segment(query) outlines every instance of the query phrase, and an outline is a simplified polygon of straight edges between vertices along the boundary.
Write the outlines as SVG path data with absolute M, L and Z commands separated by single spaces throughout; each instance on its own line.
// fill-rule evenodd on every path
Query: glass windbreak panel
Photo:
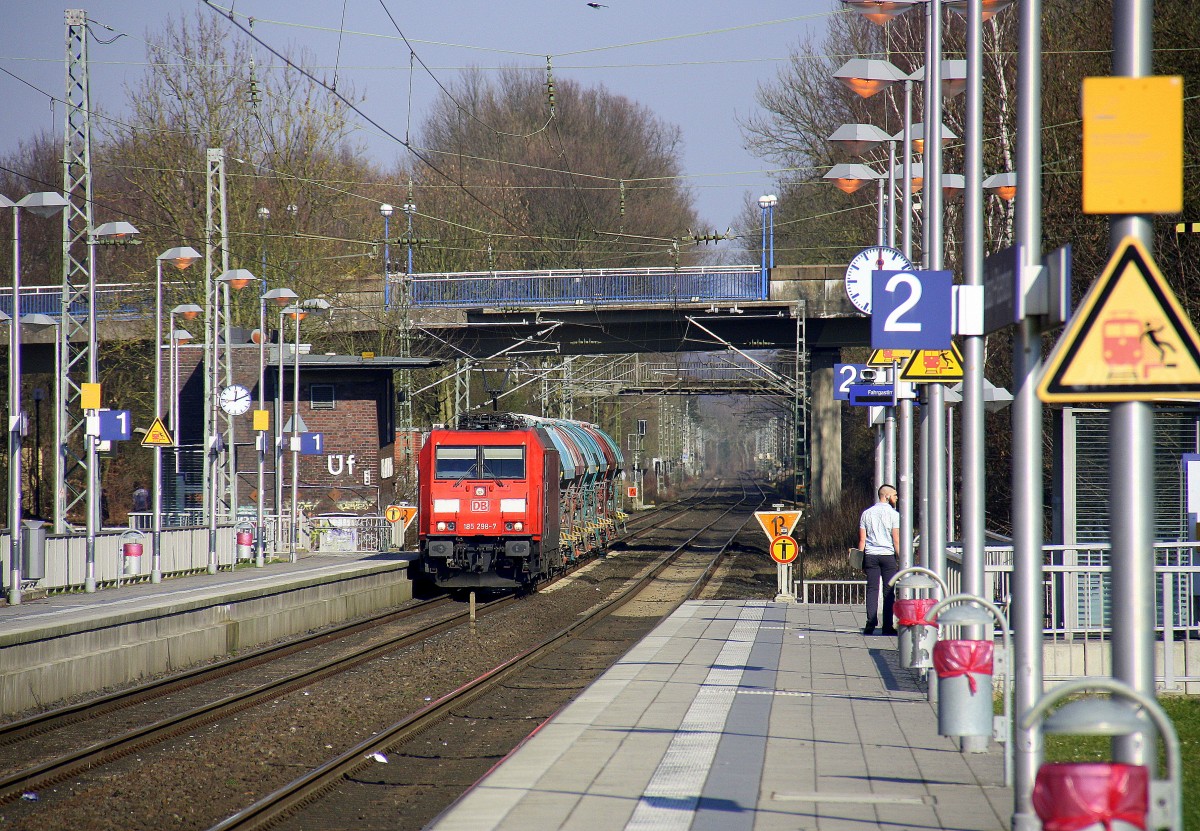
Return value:
M 525 468 L 524 447 L 485 447 L 483 449 L 483 478 L 506 479 L 525 479 Z
M 478 478 L 477 467 L 478 447 L 436 447 L 435 462 L 435 477 L 441 479 Z

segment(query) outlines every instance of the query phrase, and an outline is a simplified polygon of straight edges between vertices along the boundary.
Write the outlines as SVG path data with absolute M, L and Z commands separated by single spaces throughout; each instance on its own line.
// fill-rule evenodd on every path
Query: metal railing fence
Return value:
M 395 287 L 391 297 L 402 297 L 406 282 L 411 306 L 466 307 L 490 306 L 508 308 L 575 305 L 615 305 L 621 303 L 735 301 L 765 300 L 762 272 L 759 266 L 736 265 L 669 268 L 636 268 L 442 273 L 390 276 L 389 280 Z
M 1044 546 L 1046 561 L 1043 567 L 1044 615 L 1043 675 L 1048 683 L 1085 676 L 1111 674 L 1111 597 L 1110 550 L 1107 544 Z M 1156 571 L 1156 676 L 1161 689 L 1200 693 L 1200 543 L 1184 542 L 1155 544 Z M 989 545 L 985 555 L 985 584 L 989 598 L 1007 612 L 1011 602 L 1013 562 L 1012 546 Z M 800 602 L 857 605 L 865 603 L 865 580 L 805 580 Z M 961 592 L 961 550 L 952 547 L 948 553 L 947 581 L 950 593 Z

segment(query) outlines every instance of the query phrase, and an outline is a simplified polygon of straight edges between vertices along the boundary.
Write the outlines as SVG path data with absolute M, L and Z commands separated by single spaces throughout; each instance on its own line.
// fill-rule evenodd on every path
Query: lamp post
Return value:
M 21 537 L 22 504 L 21 459 L 23 438 L 22 434 L 20 332 L 20 326 L 15 323 L 10 328 L 9 357 L 9 487 L 10 579 L 8 602 L 13 605 L 21 603 L 22 542 Z M 11 320 L 20 320 L 20 216 L 22 209 L 48 219 L 63 209 L 68 203 L 59 193 L 40 192 L 27 195 L 15 203 L 0 195 L 0 207 L 11 207 L 13 220 L 12 251 L 13 259 Z
M 394 206 L 387 203 L 382 203 L 379 208 L 380 215 L 384 218 L 384 247 L 383 270 L 383 293 L 385 309 L 390 307 L 390 286 L 389 282 L 390 266 L 390 233 L 389 220 L 394 210 Z M 411 260 L 409 266 L 411 272 Z
M 313 299 L 294 303 L 284 308 L 282 312 L 293 319 L 295 327 L 295 340 L 293 358 L 293 411 L 290 444 L 292 461 L 290 560 L 295 563 L 298 559 L 298 462 L 300 446 L 299 421 L 300 322 L 311 313 L 320 313 L 330 308 L 329 302 L 322 299 Z
M 402 211 L 405 213 L 407 222 L 406 240 L 407 246 L 407 257 L 406 274 L 411 275 L 413 272 L 413 255 L 412 251 L 413 233 L 412 219 L 417 207 L 411 198 L 402 207 Z
M 155 358 L 154 413 L 156 421 L 162 418 L 162 307 L 163 303 L 162 280 L 162 266 L 165 261 L 181 271 L 202 258 L 198 251 L 188 246 L 170 248 L 156 258 L 155 323 L 154 354 Z M 162 446 L 157 444 L 153 448 L 153 460 L 151 504 L 152 518 L 152 560 L 151 583 L 160 583 L 162 578 L 161 558 L 162 502 Z
M 175 319 L 177 315 L 186 320 L 194 320 L 204 311 L 198 304 L 179 304 L 169 312 L 169 323 L 168 327 L 170 334 L 168 420 L 174 437 L 177 443 L 180 439 L 179 430 L 179 420 L 178 386 L 179 378 L 177 344 L 174 336 L 176 332 L 184 332 L 184 330 L 176 330 Z M 187 338 L 180 339 L 180 343 L 191 339 L 190 333 Z
M 268 432 L 256 428 L 257 470 L 256 529 L 256 549 L 255 564 L 257 568 L 265 566 L 264 506 L 265 498 L 265 462 Z M 269 299 L 282 307 L 298 297 L 293 290 L 285 288 L 276 288 L 264 292 L 260 298 L 258 340 L 259 351 L 258 410 L 265 411 L 265 330 L 266 304 Z M 277 501 L 276 512 L 280 513 Z M 279 353 L 282 362 L 282 348 Z M 276 477 L 280 474 L 277 466 Z
M 758 200 L 762 213 L 762 246 L 760 295 L 764 300 L 769 298 L 769 270 L 774 268 L 774 235 L 773 220 L 774 208 L 778 200 L 776 195 L 772 194 L 762 195 Z M 770 253 L 768 257 L 768 245 Z
M 85 450 L 86 506 L 85 571 L 85 591 L 94 592 L 96 587 L 95 572 L 96 555 L 95 550 L 96 533 L 102 523 L 98 457 L 97 450 L 97 437 L 87 435 L 85 430 L 84 440 Z M 88 302 L 89 310 L 87 327 L 89 348 L 88 352 L 87 377 L 89 383 L 95 384 L 99 382 L 97 319 L 95 313 L 95 246 L 102 241 L 120 242 L 126 237 L 138 234 L 138 230 L 128 222 L 119 221 L 105 223 L 93 229 L 87 239 L 89 257 Z M 59 333 L 61 339 L 66 337 L 66 329 L 61 329 Z M 65 349 L 65 341 L 61 341 L 59 350 Z

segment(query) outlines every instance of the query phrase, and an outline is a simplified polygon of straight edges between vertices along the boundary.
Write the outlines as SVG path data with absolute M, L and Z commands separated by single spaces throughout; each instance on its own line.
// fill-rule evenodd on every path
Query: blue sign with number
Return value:
M 865 383 L 864 371 L 874 369 L 865 364 L 845 363 L 835 363 L 834 368 L 834 400 L 845 401 L 849 399 L 849 390 L 852 385 Z
M 952 273 L 948 271 L 874 271 L 872 286 L 871 345 L 873 349 L 947 349 L 951 348 L 952 324 Z
M 893 405 L 894 391 L 893 384 L 865 385 L 859 384 L 849 387 L 849 403 L 853 406 L 889 406 Z
M 300 455 L 319 455 L 323 454 L 323 434 L 315 432 L 306 432 L 300 434 Z
M 130 410 L 99 410 L 98 415 L 99 421 L 98 440 L 103 441 L 123 441 L 131 439 L 131 423 Z

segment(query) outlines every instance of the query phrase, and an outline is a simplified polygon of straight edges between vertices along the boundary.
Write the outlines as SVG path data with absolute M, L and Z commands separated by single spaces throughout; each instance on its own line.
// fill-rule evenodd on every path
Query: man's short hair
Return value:
M 884 484 L 880 486 L 878 493 L 878 497 L 881 499 L 885 498 L 890 492 L 896 492 L 895 487 L 889 484 Z

